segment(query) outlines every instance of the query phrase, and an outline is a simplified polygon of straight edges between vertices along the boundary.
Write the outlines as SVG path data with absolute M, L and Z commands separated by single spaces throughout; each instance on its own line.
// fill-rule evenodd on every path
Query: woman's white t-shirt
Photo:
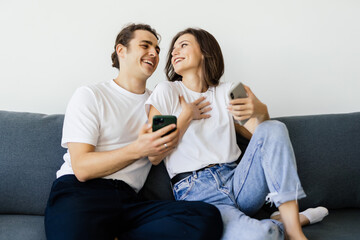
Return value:
M 89 144 L 95 146 L 95 152 L 114 150 L 125 146 L 136 140 L 141 127 L 147 122 L 147 116 L 144 110 L 144 105 L 150 94 L 150 90 L 146 90 L 144 94 L 134 94 L 120 87 L 113 80 L 105 82 L 78 88 L 72 97 L 68 105 L 65 116 L 63 128 L 62 147 L 67 148 L 67 142 L 77 142 Z M 143 158 L 138 160 L 126 167 L 114 173 L 102 178 L 122 180 L 131 186 L 135 191 L 139 191 L 142 187 L 151 168 L 151 164 L 147 158 Z M 74 174 L 71 164 L 69 150 L 64 156 L 64 162 L 57 174 L 57 178 L 67 174 Z
M 165 162 L 167 170 L 171 178 L 177 174 L 196 170 L 200 169 L 210 164 L 234 162 L 240 156 L 241 152 L 236 143 L 236 136 L 233 118 L 227 109 L 229 102 L 228 94 L 232 86 L 232 83 L 221 83 L 216 87 L 210 87 L 206 92 L 202 93 L 195 92 L 189 89 L 179 80 L 174 82 L 162 82 L 158 84 L 149 98 L 146 102 L 146 109 L 148 110 L 150 104 L 154 107 L 163 115 L 174 115 L 178 118 L 182 109 L 179 100 L 179 96 L 183 96 L 186 102 L 192 102 L 202 96 L 206 97 L 205 101 L 209 101 L 212 109 L 209 113 L 211 117 L 207 119 L 193 120 L 174 151 L 166 158 Z

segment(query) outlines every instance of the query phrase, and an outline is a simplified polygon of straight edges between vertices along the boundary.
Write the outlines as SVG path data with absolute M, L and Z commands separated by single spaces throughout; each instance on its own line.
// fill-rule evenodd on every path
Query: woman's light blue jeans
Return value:
M 301 186 L 297 171 L 295 158 L 286 126 L 282 122 L 272 120 L 263 122 L 257 127 L 245 152 L 239 164 L 233 163 L 221 164 L 196 172 L 176 183 L 173 187 L 174 196 L 176 200 L 197 201 L 202 201 L 213 204 L 220 210 L 224 225 L 224 230 L 223 239 L 284 239 L 284 231 L 282 223 L 272 219 L 259 220 L 249 217 L 256 213 L 262 207 L 266 200 L 275 204 L 277 207 L 286 202 L 299 199 L 306 196 Z

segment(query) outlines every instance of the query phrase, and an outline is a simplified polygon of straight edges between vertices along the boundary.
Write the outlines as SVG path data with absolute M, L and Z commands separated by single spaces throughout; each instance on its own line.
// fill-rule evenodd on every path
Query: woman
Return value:
M 165 164 L 171 179 L 174 195 L 177 200 L 196 201 L 203 201 L 216 205 L 221 212 L 224 224 L 224 232 L 223 239 L 281 239 L 285 237 L 284 228 L 289 239 L 306 239 L 300 225 L 308 223 L 309 219 L 303 218 L 300 223 L 297 200 L 306 196 L 301 186 L 296 169 L 295 158 L 285 125 L 277 121 L 270 121 L 266 105 L 260 102 L 247 86 L 248 98 L 229 101 L 228 93 L 233 84 L 219 82 L 224 70 L 224 65 L 220 46 L 212 35 L 204 30 L 189 28 L 179 33 L 173 38 L 167 60 L 166 71 L 169 82 L 163 82 L 158 85 L 147 102 L 150 122 L 154 115 L 174 115 L 178 117 L 178 127 L 180 132 L 181 140 L 178 146 L 168 156 L 162 155 L 152 157 L 152 161 L 160 162 L 166 156 Z M 275 204 L 279 209 L 282 223 L 273 219 L 257 220 L 250 217 L 258 211 L 266 200 Z M 241 153 L 236 143 L 236 131 L 251 140 L 239 164 L 235 163 Z M 249 119 L 244 127 L 234 124 L 233 118 L 237 120 Z

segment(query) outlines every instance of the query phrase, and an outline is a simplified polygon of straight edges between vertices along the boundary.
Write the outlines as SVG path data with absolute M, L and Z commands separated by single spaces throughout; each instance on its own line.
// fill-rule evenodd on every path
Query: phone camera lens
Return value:
M 234 94 L 232 92 L 230 95 L 231 99 L 234 99 Z

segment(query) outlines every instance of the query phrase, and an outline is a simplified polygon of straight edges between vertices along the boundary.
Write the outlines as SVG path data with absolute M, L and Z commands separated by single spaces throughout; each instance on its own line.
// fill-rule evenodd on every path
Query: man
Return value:
M 151 166 L 147 156 L 155 156 L 172 150 L 178 144 L 179 134 L 177 130 L 166 136 L 160 137 L 177 126 L 171 125 L 151 133 L 151 126 L 145 123 L 147 119 L 144 104 L 150 94 L 146 87 L 146 81 L 156 69 L 159 59 L 158 34 L 149 25 L 131 24 L 123 29 L 116 38 L 115 51 L 112 56 L 113 66 L 119 68 L 119 73 L 116 79 L 94 85 L 79 88 L 70 100 L 66 111 L 63 129 L 62 146 L 69 148 L 64 157 L 65 162 L 57 173 L 57 178 L 53 184 L 45 214 L 45 228 L 48 239 L 163 239 L 217 239 L 221 237 L 222 227 L 220 214 L 215 207 L 201 202 L 149 201 L 140 201 L 137 194 L 143 185 Z

